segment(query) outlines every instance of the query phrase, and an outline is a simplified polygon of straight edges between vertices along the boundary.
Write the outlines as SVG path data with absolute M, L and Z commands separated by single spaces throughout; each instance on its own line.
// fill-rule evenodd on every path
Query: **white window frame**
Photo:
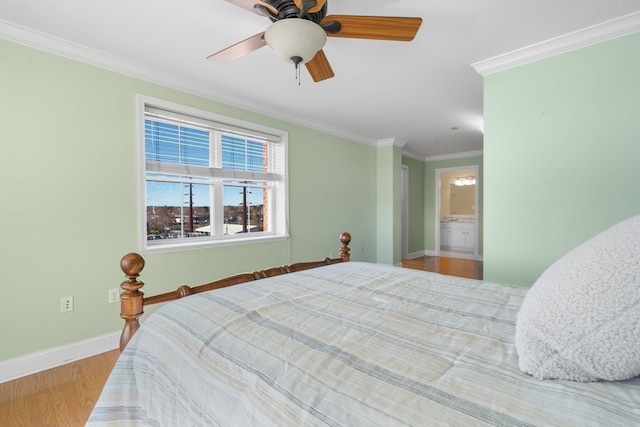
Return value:
M 139 250 L 143 253 L 163 252 L 251 243 L 284 239 L 288 238 L 289 211 L 288 196 L 288 132 L 262 125 L 179 104 L 172 102 L 143 95 L 137 95 L 138 183 L 138 234 Z M 145 157 L 145 125 L 146 111 L 148 107 L 173 113 L 177 116 L 187 116 L 193 119 L 199 119 L 236 129 L 246 130 L 247 134 L 270 135 L 279 138 L 279 169 L 276 174 L 281 176 L 275 181 L 271 196 L 270 213 L 273 217 L 271 223 L 273 230 L 265 233 L 245 233 L 231 237 L 221 235 L 211 236 L 207 238 L 167 239 L 149 244 L 147 238 L 147 202 L 146 185 L 147 163 Z M 224 178 L 246 179 L 252 172 L 232 171 L 224 171 Z M 217 204 L 223 203 L 220 191 L 212 203 Z M 217 227 L 221 229 L 223 225 L 216 222 Z

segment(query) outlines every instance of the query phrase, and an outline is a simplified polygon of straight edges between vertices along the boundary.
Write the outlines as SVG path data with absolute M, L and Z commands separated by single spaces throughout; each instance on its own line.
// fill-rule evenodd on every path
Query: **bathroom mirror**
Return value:
M 454 184 L 450 184 L 450 215 L 475 215 L 475 185 L 470 185 L 458 186 Z

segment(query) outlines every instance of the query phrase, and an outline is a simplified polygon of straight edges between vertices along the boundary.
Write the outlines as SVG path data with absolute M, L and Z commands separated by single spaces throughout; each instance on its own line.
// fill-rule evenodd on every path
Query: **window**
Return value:
M 140 96 L 139 100 L 140 118 L 140 170 L 141 194 L 140 235 L 141 249 L 154 250 L 167 250 L 287 237 L 287 189 L 286 164 L 287 132 L 222 116 L 212 113 Z

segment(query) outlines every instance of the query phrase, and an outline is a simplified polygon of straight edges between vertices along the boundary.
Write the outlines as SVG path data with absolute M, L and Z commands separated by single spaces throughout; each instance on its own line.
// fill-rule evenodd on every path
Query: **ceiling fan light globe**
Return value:
M 294 18 L 288 18 L 274 22 L 265 32 L 264 37 L 267 44 L 282 58 L 287 61 L 292 61 L 292 58 L 297 57 L 302 58 L 302 63 L 309 62 L 326 43 L 326 33 L 321 27 L 313 22 L 304 19 Z

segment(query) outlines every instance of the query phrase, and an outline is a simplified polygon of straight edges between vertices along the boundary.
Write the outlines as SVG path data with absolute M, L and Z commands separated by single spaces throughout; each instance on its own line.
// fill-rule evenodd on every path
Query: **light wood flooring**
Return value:
M 118 349 L 102 354 L 28 376 L 0 384 L 0 427 L 75 427 L 84 425 L 90 413 L 119 354 Z M 471 260 L 427 256 L 409 260 L 402 260 L 403 267 L 437 272 L 450 275 L 482 279 L 482 263 Z
M 430 271 L 448 275 L 463 277 L 481 280 L 483 277 L 483 263 L 479 261 L 446 257 L 425 256 L 408 260 L 402 260 L 402 266 L 408 268 Z
M 0 384 L 0 427 L 69 427 L 84 426 L 110 372 L 119 354 L 119 349 L 105 353 L 4 383 Z

